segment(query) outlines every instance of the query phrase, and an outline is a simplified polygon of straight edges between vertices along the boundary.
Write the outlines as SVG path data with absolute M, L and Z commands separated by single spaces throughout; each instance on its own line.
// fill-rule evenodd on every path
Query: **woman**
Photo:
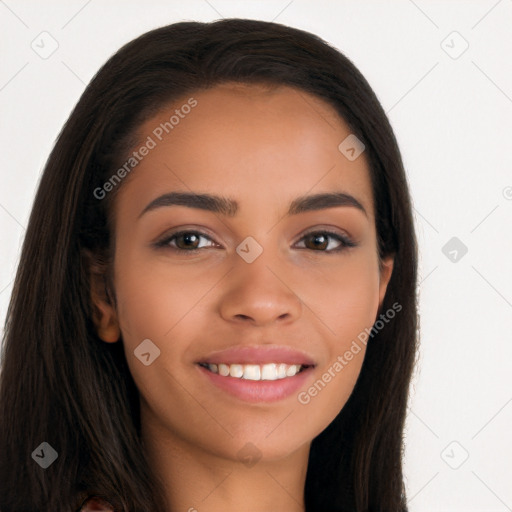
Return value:
M 176 510 L 405 511 L 406 501 L 402 472 L 402 438 L 409 385 L 417 343 L 417 251 L 407 182 L 395 137 L 384 112 L 366 80 L 348 59 L 313 34 L 274 23 L 240 19 L 228 19 L 211 23 L 181 22 L 148 32 L 122 47 L 100 70 L 88 86 L 63 129 L 45 167 L 31 214 L 6 322 L 0 392 L 1 512 L 61 510 L 170 511 Z

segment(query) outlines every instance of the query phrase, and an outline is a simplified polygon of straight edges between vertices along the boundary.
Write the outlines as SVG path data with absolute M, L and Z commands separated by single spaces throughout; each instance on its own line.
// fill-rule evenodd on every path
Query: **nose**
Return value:
M 301 316 L 303 303 L 294 289 L 294 285 L 298 282 L 297 268 L 294 273 L 289 271 L 285 272 L 270 258 L 263 257 L 264 253 L 252 263 L 247 263 L 241 259 L 235 263 L 235 267 L 229 274 L 229 284 L 226 292 L 221 299 L 220 314 L 226 321 L 240 323 L 249 323 L 260 326 L 272 324 L 277 321 L 291 323 L 297 320 Z

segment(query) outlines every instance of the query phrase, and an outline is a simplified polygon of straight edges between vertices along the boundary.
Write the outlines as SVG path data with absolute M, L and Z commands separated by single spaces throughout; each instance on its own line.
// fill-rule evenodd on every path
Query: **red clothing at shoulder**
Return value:
M 84 504 L 80 510 L 80 512 L 115 512 L 113 507 L 106 501 L 99 498 L 91 498 Z

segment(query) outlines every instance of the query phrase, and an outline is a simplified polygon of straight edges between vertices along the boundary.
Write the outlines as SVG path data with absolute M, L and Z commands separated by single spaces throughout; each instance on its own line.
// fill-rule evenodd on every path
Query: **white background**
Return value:
M 209 21 L 223 17 L 246 17 L 278 22 L 314 32 L 346 54 L 367 78 L 387 112 L 398 139 L 411 186 L 421 254 L 420 281 L 421 346 L 419 365 L 414 380 L 406 432 L 405 473 L 411 512 L 464 511 L 512 511 L 512 366 L 512 275 L 511 268 L 512 236 L 512 0 L 434 1 L 423 0 L 312 2 L 302 0 L 265 2 L 217 0 L 127 2 L 74 0 L 69 2 L 0 0 L 0 35 L 2 54 L 0 73 L 1 144 L 0 167 L 0 321 L 4 321 L 16 265 L 38 179 L 60 129 L 94 73 L 122 45 L 150 29 L 182 20 Z M 30 47 L 45 30 L 58 42 L 58 49 L 45 60 Z M 454 263 L 441 250 L 453 236 L 457 237 L 469 250 Z

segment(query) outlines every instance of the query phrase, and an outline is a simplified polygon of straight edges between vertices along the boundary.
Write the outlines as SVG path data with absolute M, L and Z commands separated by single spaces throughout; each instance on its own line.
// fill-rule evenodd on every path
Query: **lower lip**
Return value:
M 294 376 L 272 381 L 256 381 L 247 379 L 232 377 L 225 377 L 210 371 L 197 363 L 197 366 L 202 374 L 203 374 L 215 385 L 222 390 L 237 398 L 251 403 L 264 402 L 273 402 L 285 399 L 293 394 L 303 386 L 312 373 L 313 367 L 309 367 Z

